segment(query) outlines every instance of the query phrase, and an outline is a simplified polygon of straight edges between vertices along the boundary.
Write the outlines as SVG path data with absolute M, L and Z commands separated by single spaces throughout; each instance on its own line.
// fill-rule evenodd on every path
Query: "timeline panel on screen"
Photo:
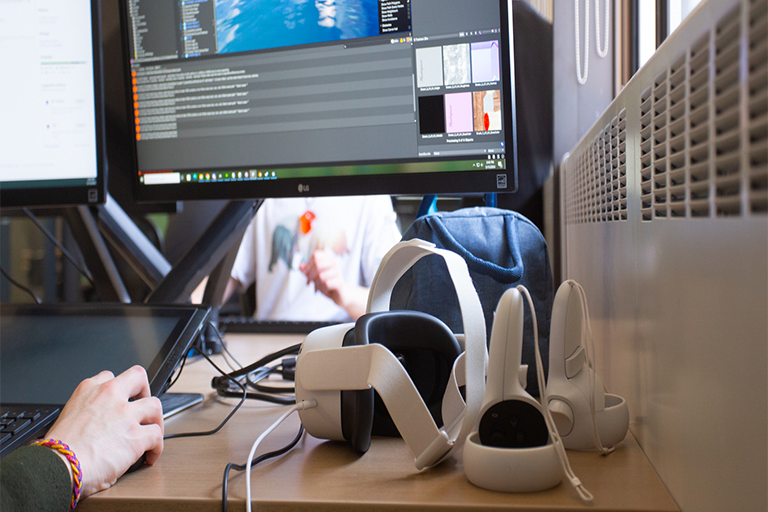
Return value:
M 298 1 L 184 0 L 176 2 L 126 0 L 125 14 L 131 85 L 129 98 L 133 114 L 138 167 L 135 196 L 140 199 L 167 199 L 373 193 L 514 191 L 516 184 L 514 161 L 514 99 L 510 69 L 508 2 L 496 0 L 322 0 Z

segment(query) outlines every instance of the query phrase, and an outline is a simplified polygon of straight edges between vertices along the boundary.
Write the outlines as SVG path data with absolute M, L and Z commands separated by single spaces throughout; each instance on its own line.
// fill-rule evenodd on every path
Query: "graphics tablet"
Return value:
M 166 388 L 169 378 L 203 327 L 209 312 L 207 308 L 195 306 L 160 306 L 91 303 L 83 304 L 0 305 L 0 404 L 44 404 L 64 405 L 80 381 L 104 370 L 109 370 L 117 375 L 137 363 L 147 370 L 152 395 L 160 396 Z

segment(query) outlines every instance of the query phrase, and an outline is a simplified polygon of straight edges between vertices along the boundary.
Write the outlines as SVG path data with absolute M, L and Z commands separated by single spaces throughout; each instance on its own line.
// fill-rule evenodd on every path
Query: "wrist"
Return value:
M 74 510 L 81 496 L 82 482 L 82 474 L 79 460 L 69 446 L 58 440 L 48 438 L 36 441 L 32 444 L 52 449 L 64 461 L 70 476 L 72 495 L 70 510 Z
M 52 448 L 47 447 L 52 451 L 63 461 L 68 472 L 70 481 L 70 487 L 74 489 L 74 477 L 71 465 L 69 461 L 63 454 Z
M 337 304 L 345 309 L 352 319 L 356 319 L 365 314 L 366 311 L 369 288 L 356 285 L 345 285 L 339 296 L 340 296 L 340 300 Z

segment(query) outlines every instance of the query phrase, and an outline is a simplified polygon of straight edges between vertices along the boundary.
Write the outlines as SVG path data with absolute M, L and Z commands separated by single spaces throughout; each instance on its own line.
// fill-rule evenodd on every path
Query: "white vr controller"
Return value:
M 528 492 L 542 490 L 553 487 L 561 482 L 563 476 L 554 440 L 549 432 L 542 405 L 523 389 L 526 381 L 527 366 L 521 367 L 521 358 L 524 316 L 523 297 L 517 289 L 511 288 L 503 294 L 496 309 L 490 342 L 487 381 L 477 430 L 470 435 L 464 447 L 464 469 L 469 481 L 478 486 L 492 490 L 508 492 Z
M 591 336 L 588 308 L 584 291 L 578 283 L 569 279 L 560 286 L 554 300 L 550 332 L 550 358 L 548 380 L 546 390 L 549 400 L 549 407 L 560 435 L 566 448 L 576 450 L 597 450 L 607 452 L 624 439 L 628 431 L 629 417 L 627 402 L 620 396 L 605 393 L 601 379 L 595 371 L 582 341 Z
M 527 366 L 521 366 L 524 312 L 522 291 L 528 299 L 531 310 L 533 305 L 527 290 L 522 287 L 507 290 L 500 299 L 495 314 L 491 337 L 486 388 L 476 430 L 469 437 L 464 448 L 464 466 L 468 480 L 479 487 L 506 492 L 532 492 L 555 487 L 565 475 L 585 502 L 590 503 L 593 499 L 570 468 L 565 449 L 610 451 L 627 435 L 629 416 L 626 400 L 616 395 L 606 394 L 590 360 L 583 342 L 591 333 L 588 310 L 583 289 L 575 281 L 566 281 L 558 290 L 553 307 L 550 337 L 550 364 L 547 386 L 544 386 L 540 356 L 537 345 L 536 355 L 542 403 L 549 405 L 546 409 L 525 391 Z M 534 314 L 534 332 L 538 331 Z

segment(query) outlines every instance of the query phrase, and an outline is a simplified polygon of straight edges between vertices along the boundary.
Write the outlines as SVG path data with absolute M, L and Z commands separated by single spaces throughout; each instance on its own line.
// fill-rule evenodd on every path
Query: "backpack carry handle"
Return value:
M 519 244 L 517 218 L 504 218 L 505 232 L 515 265 L 510 268 L 503 267 L 475 256 L 462 246 L 446 228 L 439 216 L 431 215 L 425 219 L 438 237 L 445 248 L 462 256 L 465 260 L 470 270 L 489 277 L 503 284 L 510 284 L 517 283 L 523 277 L 524 267 Z

